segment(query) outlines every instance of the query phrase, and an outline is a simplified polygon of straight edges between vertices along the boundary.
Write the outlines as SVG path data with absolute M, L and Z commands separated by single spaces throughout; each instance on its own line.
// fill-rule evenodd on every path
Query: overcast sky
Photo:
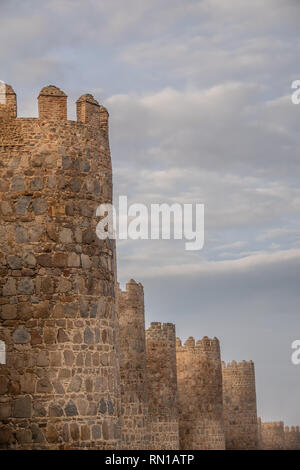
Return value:
M 90 92 L 109 109 L 115 198 L 126 194 L 130 202 L 205 203 L 205 245 L 201 252 L 189 252 L 184 249 L 184 241 L 123 241 L 118 243 L 118 261 L 119 279 L 122 285 L 132 277 L 143 283 L 145 290 L 147 324 L 151 321 L 175 322 L 178 335 L 184 340 L 192 334 L 197 339 L 206 335 L 220 338 L 223 360 L 255 360 L 257 381 L 258 411 L 264 420 L 283 420 L 288 424 L 300 424 L 300 366 L 291 365 L 291 342 L 300 338 L 299 292 L 300 252 L 300 158 L 299 137 L 300 107 L 291 103 L 291 82 L 300 78 L 299 51 L 300 2 L 295 0 L 59 0 L 32 1 L 0 0 L 0 79 L 12 85 L 18 94 L 19 116 L 37 116 L 37 95 L 43 86 L 54 83 L 69 95 L 69 118 L 74 119 L 75 101 L 81 94 Z

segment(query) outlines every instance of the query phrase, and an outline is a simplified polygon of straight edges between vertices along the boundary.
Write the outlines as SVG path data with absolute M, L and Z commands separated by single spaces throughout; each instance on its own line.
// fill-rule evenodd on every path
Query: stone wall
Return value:
M 121 417 L 122 423 L 122 449 L 147 449 L 149 445 L 149 439 L 147 425 L 148 412 L 147 399 L 146 362 L 145 323 L 143 286 L 131 280 L 127 283 L 125 292 L 119 290 L 118 301 L 119 309 L 120 337 L 120 362 L 121 384 L 121 394 L 122 412 Z
M 190 337 L 182 347 L 180 339 L 177 339 L 177 364 L 178 384 L 179 418 L 180 449 L 185 450 L 201 449 L 206 450 L 218 449 L 217 450 L 225 449 L 225 442 L 222 397 L 222 372 L 220 350 L 218 338 L 210 339 L 206 336 L 195 344 L 194 338 Z
M 258 449 L 259 444 L 258 439 L 257 413 L 256 398 L 255 375 L 254 365 L 252 361 L 248 362 L 244 361 L 240 363 L 234 361 L 228 364 L 222 363 L 223 387 L 223 404 L 226 442 L 226 449 L 241 450 L 249 450 Z
M 149 425 L 150 441 L 150 450 L 160 450 L 179 449 L 178 412 L 177 389 L 176 354 L 176 346 L 175 325 L 168 323 L 158 323 L 151 323 L 150 328 L 146 330 L 147 377 L 148 385 Z
M 300 450 L 300 430 L 299 426 L 294 426 L 288 427 L 287 425 L 284 429 L 285 435 L 285 448 L 288 450 Z
M 66 120 L 66 95 L 60 90 L 51 86 L 43 89 L 39 98 L 39 118 L 15 118 L 16 100 L 12 87 L 7 87 L 7 104 L 0 107 L 0 197 L 1 224 L 0 228 L 1 310 L 0 340 L 6 344 L 6 364 L 0 364 L 0 446 L 5 449 L 32 448 L 50 449 L 85 448 L 103 449 L 119 447 L 120 381 L 117 351 L 117 318 L 115 298 L 115 244 L 108 240 L 99 241 L 95 232 L 97 221 L 95 211 L 100 202 L 112 202 L 112 174 L 107 128 L 108 113 L 95 100 L 92 117 L 89 112 L 88 100 L 85 96 L 80 99 L 81 114 L 76 122 Z
M 263 450 L 285 450 L 285 439 L 284 424 L 281 420 L 280 422 L 261 422 L 261 446 Z

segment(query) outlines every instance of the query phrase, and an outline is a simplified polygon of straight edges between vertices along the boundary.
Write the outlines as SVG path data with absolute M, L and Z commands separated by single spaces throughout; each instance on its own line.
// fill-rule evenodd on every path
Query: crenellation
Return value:
M 281 421 L 276 422 L 261 422 L 261 448 L 264 450 L 282 450 L 286 449 L 285 436 L 284 423 L 285 422 Z
M 43 88 L 40 92 L 38 99 L 38 105 L 39 119 L 44 120 L 67 120 L 67 96 L 62 90 L 52 85 L 50 85 Z
M 149 447 L 152 450 L 164 449 L 163 450 L 179 449 L 178 412 L 177 389 L 176 354 L 176 344 L 175 325 L 170 323 L 153 322 L 146 331 L 146 349 L 148 397 Z
M 176 335 L 174 323 L 152 322 L 145 331 L 144 287 L 132 278 L 122 291 L 117 282 L 116 255 L 116 241 L 98 239 L 96 210 L 100 203 L 112 203 L 112 169 L 109 143 L 108 112 L 91 94 L 82 95 L 77 101 L 77 121 L 67 120 L 67 95 L 53 85 L 42 88 L 38 98 L 39 118 L 17 118 L 17 97 L 11 86 L 0 83 L 0 272 L 0 449 L 139 449 L 162 450 L 225 449 L 300 449 L 299 426 L 284 427 L 283 422 L 262 423 L 256 410 L 255 370 L 253 361 L 222 363 L 219 339 L 205 336 L 197 341 L 191 336 L 183 343 Z
M 122 443 L 121 448 L 126 449 L 147 449 L 149 445 L 148 422 L 147 384 L 146 375 L 146 353 L 145 330 L 144 297 L 143 286 L 132 279 L 126 284 L 126 291 L 118 290 L 119 324 L 120 360 L 121 388 L 121 398 L 122 412 L 121 416 L 122 438 Z
M 189 337 L 183 347 L 180 340 L 177 343 L 177 349 L 176 353 L 177 359 L 178 386 L 179 408 L 179 422 L 180 448 L 185 450 L 196 449 L 208 450 L 215 449 L 225 449 L 225 442 L 222 403 L 222 378 L 220 348 L 218 338 L 211 339 L 204 337 L 196 342 L 193 337 Z
M 0 364 L 0 383 L 5 383 L 0 398 L 0 412 L 6 416 L 0 431 L 1 449 L 68 449 L 76 448 L 118 449 L 120 444 L 120 382 L 117 338 L 118 322 L 115 294 L 114 244 L 106 240 L 100 241 L 95 234 L 97 220 L 94 215 L 98 204 L 112 202 L 112 178 L 108 138 L 100 128 L 96 129 L 84 124 L 66 120 L 66 95 L 55 87 L 45 87 L 39 95 L 39 118 L 5 119 L 0 122 L 0 167 L 1 215 L 0 241 L 1 275 L 0 337 L 5 341 L 7 356 L 6 364 Z
M 12 87 L 9 85 L 2 82 L 0 82 L 0 119 L 15 119 L 17 116 L 17 99 L 16 94 Z
M 288 450 L 300 450 L 300 430 L 299 426 L 287 426 L 284 428 L 285 440 L 285 448 Z
M 227 364 L 222 363 L 223 389 L 223 400 L 224 418 L 226 442 L 226 449 L 239 450 L 249 450 L 258 449 L 259 445 L 257 418 L 255 375 L 254 365 L 253 361 L 245 361 L 239 362 L 233 361 Z

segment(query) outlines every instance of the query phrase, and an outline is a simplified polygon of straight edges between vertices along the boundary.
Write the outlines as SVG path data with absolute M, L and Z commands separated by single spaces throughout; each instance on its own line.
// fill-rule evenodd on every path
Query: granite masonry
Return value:
M 284 424 L 281 420 L 280 422 L 261 422 L 261 448 L 265 450 L 285 450 L 286 446 L 285 439 L 285 435 Z
M 180 449 L 197 449 L 210 450 L 215 449 L 220 450 L 225 449 L 225 439 L 223 415 L 222 394 L 222 371 L 220 351 L 220 346 L 217 338 L 211 339 L 205 337 L 195 343 L 194 337 L 190 337 L 182 347 L 181 339 L 177 339 L 177 365 L 179 408 L 179 417 Z
M 115 240 L 100 240 L 95 233 L 100 218 L 95 213 L 101 203 L 112 203 L 112 171 L 109 142 L 108 111 L 89 94 L 82 95 L 76 102 L 77 121 L 67 120 L 67 95 L 52 84 L 42 89 L 38 97 L 38 118 L 17 118 L 17 96 L 10 85 L 0 87 L 0 135 L 0 449 L 148 449 L 152 450 L 243 449 L 300 449 L 299 427 L 284 428 L 283 423 L 263 423 L 257 417 L 254 363 L 249 362 L 222 364 L 219 340 L 206 337 L 196 342 L 192 337 L 183 344 L 176 337 L 174 324 L 155 322 L 146 330 L 143 286 L 131 279 L 122 291 L 117 282 Z
M 153 322 L 146 331 L 146 349 L 148 393 L 148 413 L 150 441 L 149 446 L 151 450 L 168 449 L 179 449 L 178 405 L 176 355 L 176 344 L 175 325 L 170 323 L 165 323 Z
M 222 363 L 223 387 L 223 403 L 226 445 L 226 449 L 241 450 L 253 450 L 258 449 L 258 436 L 257 413 L 256 397 L 255 376 L 254 363 L 243 361 L 239 363 L 234 361 L 228 364 Z
M 120 361 L 121 385 L 121 392 L 122 408 L 121 413 L 122 427 L 122 448 L 127 449 L 148 449 L 149 444 L 148 425 L 148 410 L 146 372 L 146 352 L 145 329 L 144 298 L 143 286 L 132 280 L 127 283 L 125 292 L 119 289 L 118 296 L 119 315 Z

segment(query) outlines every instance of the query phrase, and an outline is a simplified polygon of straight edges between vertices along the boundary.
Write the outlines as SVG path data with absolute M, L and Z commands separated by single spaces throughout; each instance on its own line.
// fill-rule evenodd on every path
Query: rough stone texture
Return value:
M 179 449 L 178 405 L 177 392 L 176 350 L 175 325 L 170 323 L 160 323 L 156 322 L 151 324 L 150 328 L 146 330 L 147 381 L 148 386 L 149 427 L 150 441 L 149 448 L 152 450 L 160 450 Z
M 285 435 L 284 424 L 281 420 L 280 422 L 261 422 L 261 449 L 266 450 L 285 450 L 286 446 L 285 445 Z
M 1 215 L 0 238 L 0 268 L 1 274 L 0 293 L 0 339 L 6 344 L 6 364 L 0 364 L 0 412 L 5 418 L 0 427 L 0 449 L 67 449 L 76 448 L 115 449 L 119 447 L 120 384 L 117 337 L 118 327 L 115 294 L 115 244 L 108 240 L 100 241 L 96 236 L 96 226 L 99 220 L 94 216 L 98 204 L 112 202 L 112 175 L 108 135 L 108 112 L 94 100 L 92 113 L 84 96 L 80 100 L 80 114 L 77 121 L 68 121 L 66 111 L 66 95 L 54 86 L 44 88 L 39 95 L 39 118 L 16 118 L 16 97 L 13 88 L 6 86 L 6 104 L 0 104 L 0 201 Z
M 194 338 L 190 337 L 183 347 L 179 338 L 177 341 L 177 349 L 176 353 L 177 359 L 178 392 L 179 410 L 179 425 L 180 449 L 185 450 L 195 450 L 199 449 L 208 450 L 221 450 L 225 449 L 225 440 L 223 414 L 222 393 L 222 369 L 219 342 L 217 338 L 211 339 L 205 337 L 195 343 Z
M 112 203 L 112 174 L 108 133 L 108 113 L 90 94 L 84 95 L 77 101 L 77 121 L 67 121 L 67 95 L 54 86 L 43 87 L 38 98 L 39 118 L 17 118 L 17 99 L 13 89 L 6 84 L 0 106 L 0 437 L 0 449 L 174 449 L 179 450 L 179 408 L 181 449 L 224 449 L 222 414 L 220 352 L 218 340 L 205 338 L 195 345 L 190 339 L 183 348 L 178 342 L 177 353 L 179 392 L 178 403 L 175 328 L 173 324 L 152 323 L 145 335 L 143 286 L 130 280 L 124 293 L 117 288 L 115 242 L 108 240 L 100 241 L 96 235 L 96 208 L 102 203 Z M 299 448 L 299 428 L 283 429 L 283 423 L 256 423 L 254 363 L 234 363 L 223 367 L 223 400 L 226 447 L 232 449 L 281 448 Z
M 142 285 L 130 280 L 127 284 L 124 292 L 119 289 L 118 301 L 119 313 L 120 366 L 121 382 L 122 430 L 122 449 L 148 449 L 149 443 L 149 438 L 147 426 L 148 411 L 147 400 L 146 365 L 145 320 L 144 305 L 144 294 Z
M 240 363 L 234 361 L 228 364 L 222 363 L 223 391 L 223 401 L 224 419 L 226 443 L 226 449 L 235 450 L 251 450 L 258 449 L 259 445 L 258 438 L 257 412 L 256 397 L 255 376 L 254 363 L 243 361 Z
M 300 450 L 300 430 L 299 426 L 294 426 L 288 427 L 287 425 L 284 429 L 285 435 L 285 446 L 286 450 Z

